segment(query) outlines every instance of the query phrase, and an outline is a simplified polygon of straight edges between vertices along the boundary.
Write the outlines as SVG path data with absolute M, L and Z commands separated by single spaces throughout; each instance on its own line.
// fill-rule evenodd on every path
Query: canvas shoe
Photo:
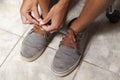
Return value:
M 40 27 L 36 26 L 28 33 L 28 34 L 24 39 L 22 43 L 21 52 L 22 59 L 24 59 L 26 61 L 31 61 L 29 62 L 36 60 L 44 51 L 47 47 L 48 45 L 51 41 L 55 35 L 57 33 L 52 33 L 52 34 L 40 29 Z
M 78 65 L 84 52 L 86 45 L 88 41 L 89 33 L 88 34 L 88 29 L 85 29 L 79 33 L 74 32 L 72 29 L 69 29 L 63 38 L 60 44 L 60 46 L 56 53 L 55 58 L 54 56 L 53 62 L 51 68 L 55 75 L 60 76 L 65 76 L 71 73 Z M 69 23 L 69 27 L 70 26 L 75 19 L 73 20 Z

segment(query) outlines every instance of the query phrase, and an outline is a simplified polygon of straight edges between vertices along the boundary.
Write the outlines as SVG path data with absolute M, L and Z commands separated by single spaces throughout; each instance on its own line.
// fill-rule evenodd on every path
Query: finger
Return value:
M 50 33 L 53 33 L 59 31 L 57 30 L 53 30 L 55 31 L 50 31 Z
M 38 25 L 38 21 L 37 21 L 34 19 L 32 17 L 28 12 L 26 15 L 26 19 L 30 21 L 32 23 Z
M 52 19 L 52 24 L 47 26 L 42 26 L 43 28 L 44 29 L 49 32 L 55 31 L 57 29 L 56 25 L 57 27 L 56 21 L 55 23 L 54 19 Z
M 24 24 L 32 24 L 32 22 L 28 20 L 27 20 L 22 23 Z
M 38 19 L 39 23 L 39 25 L 42 20 L 42 18 L 40 18 Z
M 62 26 L 61 22 L 57 20 L 59 19 L 58 18 L 54 18 L 52 21 L 51 27 L 52 26 L 56 29 L 54 30 L 59 30 Z
M 37 7 L 36 6 L 33 10 L 33 14 L 34 14 L 36 20 L 39 21 L 40 17 L 39 12 Z
M 22 14 L 21 17 L 22 21 L 25 25 L 26 24 L 26 20 L 27 20 Z
M 22 22 L 25 24 L 31 24 L 33 22 L 31 22 L 28 20 L 27 20 L 25 16 L 21 16 Z
M 51 18 L 51 14 L 49 12 L 48 15 L 40 22 L 40 26 L 41 25 L 47 24 L 50 20 Z
M 48 32 L 56 31 L 56 29 L 55 28 L 48 25 L 48 26 L 45 25 L 41 27 L 43 28 L 43 29 Z

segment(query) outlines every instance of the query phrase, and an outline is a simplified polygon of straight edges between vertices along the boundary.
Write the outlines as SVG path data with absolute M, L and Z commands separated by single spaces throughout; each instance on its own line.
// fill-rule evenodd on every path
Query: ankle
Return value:
M 67 31 L 71 31 L 75 34 L 73 35 L 78 35 L 79 32 L 75 31 L 75 30 L 71 28 Z
M 81 32 L 84 28 L 85 27 L 81 25 L 79 21 L 75 20 L 70 26 L 71 29 L 76 33 L 77 33 Z

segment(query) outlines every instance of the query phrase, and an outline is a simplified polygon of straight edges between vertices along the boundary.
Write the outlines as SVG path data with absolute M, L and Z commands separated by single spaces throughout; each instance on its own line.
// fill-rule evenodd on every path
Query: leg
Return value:
M 87 1 L 83 10 L 78 18 L 71 26 L 71 27 L 74 31 L 79 32 L 93 21 L 94 21 L 94 19 L 98 16 L 105 10 L 106 10 L 106 9 L 109 5 L 113 3 L 114 0 L 93 0 L 95 1 L 91 0 L 87 0 Z
M 113 2 L 113 0 L 87 0 L 87 1 L 83 10 L 80 16 L 75 20 L 71 22 L 73 24 L 69 24 L 70 28 L 63 38 L 60 44 L 60 46 L 58 50 L 57 51 L 52 64 L 52 70 L 56 75 L 60 76 L 64 76 L 70 73 L 76 68 L 80 61 L 85 49 L 87 41 L 89 38 L 88 30 L 87 29 L 83 30 L 83 28 L 84 28 L 88 25 L 102 12 Z

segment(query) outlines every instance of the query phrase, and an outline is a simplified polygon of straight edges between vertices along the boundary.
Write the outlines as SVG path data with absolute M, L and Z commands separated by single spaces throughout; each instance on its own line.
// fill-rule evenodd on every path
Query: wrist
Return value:
M 70 1 L 72 0 L 59 0 L 58 5 L 62 7 L 69 7 Z
M 59 0 L 59 2 L 64 4 L 65 2 L 65 4 L 70 2 L 72 0 Z

